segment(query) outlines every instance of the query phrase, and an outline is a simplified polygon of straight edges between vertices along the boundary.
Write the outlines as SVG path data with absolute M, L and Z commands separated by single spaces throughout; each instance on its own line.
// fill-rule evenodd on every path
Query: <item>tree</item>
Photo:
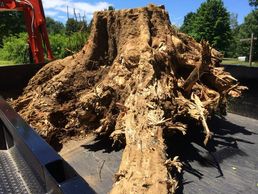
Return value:
M 112 6 L 109 6 L 108 9 L 110 11 L 114 11 L 116 9 Z
M 237 19 L 238 15 L 234 13 L 231 13 L 230 16 L 230 22 L 231 36 L 230 43 L 228 48 L 225 53 L 225 57 L 229 57 L 233 58 L 237 57 L 237 46 L 239 42 L 239 36 L 238 38 L 239 30 L 240 27 L 239 27 Z
M 12 35 L 17 35 L 22 32 L 25 32 L 25 25 L 24 21 L 23 14 L 22 12 L 0 12 L 0 16 L 1 20 L 0 25 L 0 47 L 2 47 L 4 37 Z
M 230 27 L 232 31 L 234 31 L 239 27 L 237 17 L 238 19 L 238 14 L 232 13 L 230 13 Z
M 211 44 L 217 49 L 221 51 L 226 51 L 230 43 L 231 36 L 230 23 L 230 17 L 228 12 L 224 6 L 223 2 L 220 0 L 207 0 L 206 2 L 202 3 L 200 7 L 195 14 L 188 14 L 185 19 L 183 26 L 183 30 L 187 33 L 194 37 L 197 41 L 201 41 L 202 39 L 207 40 Z
M 239 38 L 237 39 L 243 39 L 250 38 L 252 32 L 255 35 L 253 36 L 258 37 L 258 10 L 254 10 L 245 17 L 244 22 L 240 27 L 239 32 Z M 250 42 L 239 42 L 237 50 L 238 54 L 240 55 L 249 56 Z M 254 42 L 254 55 L 253 53 L 254 60 L 258 60 L 258 44 L 257 40 L 255 41 Z
M 75 32 L 88 32 L 88 28 L 87 23 L 86 21 L 78 21 L 72 18 L 69 18 L 66 23 L 66 34 L 70 35 L 71 34 Z
M 258 0 L 249 0 L 249 5 L 255 8 L 258 8 Z
M 63 23 L 56 21 L 50 17 L 46 17 L 46 23 L 47 29 L 49 34 L 54 34 L 63 33 L 65 31 L 65 27 L 64 27 Z
M 114 11 L 116 9 L 114 7 L 110 5 L 110 6 L 107 7 L 109 8 L 105 8 L 104 11 Z
M 192 33 L 194 30 L 193 31 L 194 27 L 194 24 L 193 26 L 194 19 L 196 15 L 196 13 L 192 12 L 188 13 L 184 18 L 184 21 L 182 26 L 181 26 L 180 30 L 193 36 Z
M 27 33 L 24 32 L 19 34 L 6 36 L 3 40 L 3 46 L 0 50 L 0 58 L 4 60 L 12 61 L 16 63 L 28 63 L 30 62 L 29 53 L 29 46 L 27 42 L 28 36 L 27 37 Z

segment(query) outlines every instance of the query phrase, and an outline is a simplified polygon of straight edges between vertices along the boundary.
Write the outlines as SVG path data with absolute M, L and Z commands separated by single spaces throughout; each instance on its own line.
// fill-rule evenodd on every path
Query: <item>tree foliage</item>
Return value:
M 64 34 L 60 34 L 50 35 L 50 41 L 53 54 L 55 58 L 63 58 L 72 54 L 80 50 L 81 50 L 85 43 L 88 38 L 89 34 L 84 32 L 76 32 L 69 36 L 68 36 Z
M 3 41 L 3 46 L 0 50 L 0 58 L 4 60 L 11 61 L 18 63 L 28 63 L 30 62 L 29 55 L 29 46 L 27 42 L 27 33 L 23 33 L 25 32 L 16 35 L 12 35 L 4 38 Z
M 226 51 L 224 56 L 227 57 L 234 58 L 238 56 L 236 50 L 237 47 L 239 43 L 239 37 L 238 39 L 239 29 L 240 27 L 238 23 L 238 19 L 237 21 L 238 16 L 237 14 L 231 13 L 230 16 L 230 22 L 231 36 L 230 43 L 228 48 L 227 51 Z
M 1 21 L 0 24 L 0 44 L 2 41 L 2 46 L 0 46 L 0 59 L 5 60 L 13 61 L 17 63 L 26 63 L 30 62 L 29 55 L 28 35 L 25 29 L 24 21 L 20 12 L 0 12 Z M 78 21 L 72 18 L 68 19 L 66 25 L 53 19 L 49 17 L 46 17 L 46 23 L 50 41 L 51 47 L 55 58 L 63 58 L 73 53 L 78 51 L 82 48 L 86 41 L 89 35 L 89 27 L 86 21 Z
M 114 11 L 116 9 L 112 6 L 109 6 L 108 9 L 110 11 Z
M 86 21 L 78 21 L 73 18 L 69 18 L 66 23 L 66 34 L 69 35 L 75 32 L 88 32 L 88 26 Z
M 7 36 L 12 35 L 16 35 L 22 32 L 25 32 L 25 27 L 24 20 L 22 12 L 11 12 L 7 11 L 9 12 L 0 12 L 0 47 L 2 47 L 4 37 Z
M 69 36 L 65 35 L 64 33 L 62 34 L 50 34 L 49 36 L 51 47 L 53 54 L 56 59 L 61 58 L 63 58 L 76 52 L 80 50 L 84 45 L 89 35 L 89 33 L 81 32 L 76 32 Z M 4 38 L 3 43 L 3 48 L 0 48 L 0 59 L 10 61 L 12 61 L 16 63 L 28 63 L 30 62 L 29 53 L 29 46 L 27 42 L 28 37 L 27 33 L 21 33 L 19 34 L 14 36 L 14 35 L 7 37 Z
M 230 13 L 230 28 L 233 32 L 235 30 L 239 27 L 238 23 L 238 19 L 237 21 L 238 17 L 238 14 L 232 13 Z
M 196 15 L 197 14 L 193 12 L 189 12 L 184 18 L 184 22 L 180 29 L 181 31 L 191 34 L 193 31 L 194 33 L 194 27 L 193 22 L 195 19 Z
M 258 37 L 258 10 L 255 10 L 253 11 L 245 17 L 244 22 L 240 27 L 239 30 L 238 39 L 244 39 L 249 38 L 251 37 L 251 33 L 254 33 L 254 37 Z M 239 42 L 237 49 L 237 53 L 240 55 L 249 56 L 250 42 Z M 254 55 L 254 60 L 258 60 L 258 40 L 254 41 L 254 52 L 253 57 Z
M 49 35 L 50 34 L 64 33 L 65 31 L 65 27 L 63 23 L 56 21 L 52 18 L 50 17 L 46 17 L 46 24 Z
M 194 37 L 198 41 L 205 39 L 217 49 L 221 51 L 226 51 L 230 43 L 229 41 L 231 37 L 230 22 L 230 16 L 223 3 L 221 0 L 207 0 L 206 2 L 202 3 L 196 13 L 189 13 L 185 18 L 184 23 L 181 29 L 183 31 Z
M 249 5 L 253 7 L 258 8 L 258 0 L 249 0 Z

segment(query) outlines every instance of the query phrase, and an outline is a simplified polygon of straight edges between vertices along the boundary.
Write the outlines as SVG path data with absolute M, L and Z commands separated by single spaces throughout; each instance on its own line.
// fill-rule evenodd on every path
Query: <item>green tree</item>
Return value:
M 229 46 L 229 50 L 228 48 L 226 53 L 225 51 L 225 57 L 235 57 L 233 58 L 237 57 L 237 47 L 239 42 L 239 38 L 238 36 L 239 32 L 239 28 L 240 28 L 238 24 L 237 17 L 238 19 L 238 15 L 233 13 L 231 13 L 230 16 L 230 21 L 231 37 Z
M 251 33 L 254 33 L 254 37 L 258 37 L 258 10 L 254 10 L 245 17 L 244 22 L 240 27 L 239 32 L 238 39 L 244 39 L 249 38 L 251 37 Z M 251 42 L 240 42 L 240 40 L 238 44 L 237 51 L 238 55 L 242 55 L 247 56 L 249 55 L 250 43 Z M 258 44 L 257 40 L 255 41 L 254 42 L 254 55 L 253 53 L 254 60 L 258 60 Z
M 78 21 L 72 18 L 69 18 L 66 23 L 66 34 L 71 35 L 72 33 L 79 32 L 88 32 L 88 28 L 87 23 L 86 21 Z
M 110 11 L 114 11 L 116 9 L 112 6 L 109 6 L 108 9 Z
M 222 0 L 207 0 L 206 2 L 202 3 L 200 7 L 195 14 L 188 15 L 183 25 L 183 30 L 187 29 L 186 33 L 190 34 L 192 36 L 198 41 L 203 39 L 208 41 L 212 46 L 221 51 L 227 51 L 228 47 L 230 43 L 231 36 L 230 23 L 230 16 L 223 3 Z M 189 25 L 193 25 L 190 28 Z
M 192 34 L 194 31 L 194 27 L 193 23 L 195 19 L 196 13 L 191 12 L 189 13 L 184 17 L 184 21 L 183 24 L 180 29 L 183 32 L 188 33 L 188 34 L 193 36 Z
M 25 26 L 23 15 L 23 13 L 21 12 L 11 12 L 7 11 L 9 12 L 0 12 L 0 47 L 2 47 L 4 37 L 12 35 L 16 35 L 22 32 L 24 32 L 26 31 Z
M 249 5 L 255 8 L 258 8 L 258 0 L 249 0 Z
M 64 33 L 65 29 L 64 24 L 60 22 L 56 21 L 50 17 L 46 17 L 46 24 L 49 35 L 50 34 Z
M 56 59 L 65 57 L 81 50 L 88 38 L 89 34 L 84 32 L 75 32 L 77 33 L 73 33 L 70 37 L 64 34 L 50 34 L 49 37 L 53 54 Z M 3 60 L 12 61 L 16 63 L 28 63 L 30 62 L 29 53 L 29 46 L 27 42 L 28 37 L 27 33 L 21 33 L 19 34 L 14 36 L 14 35 L 7 37 L 4 38 L 3 43 L 3 48 L 0 48 L 0 59 Z
M 3 46 L 0 50 L 0 58 L 4 60 L 12 61 L 18 63 L 28 63 L 30 62 L 29 55 L 29 46 L 27 42 L 28 34 L 23 32 L 14 36 L 15 35 L 6 36 L 3 40 Z
M 75 32 L 79 31 L 80 28 L 78 22 L 73 18 L 69 18 L 66 23 L 66 27 L 65 25 L 66 30 L 66 34 L 71 34 Z
M 239 27 L 237 17 L 238 19 L 238 14 L 232 13 L 230 13 L 230 27 L 233 32 L 235 30 Z

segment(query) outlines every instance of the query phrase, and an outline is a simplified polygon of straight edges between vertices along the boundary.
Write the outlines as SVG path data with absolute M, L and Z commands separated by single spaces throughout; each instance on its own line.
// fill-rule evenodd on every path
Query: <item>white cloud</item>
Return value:
M 56 11 L 46 10 L 45 13 L 45 15 L 52 17 L 56 16 L 57 14 L 58 16 L 58 11 Z
M 67 13 L 67 7 L 68 5 L 69 14 L 70 16 L 74 16 L 74 9 L 77 14 L 79 13 L 81 16 L 82 17 L 85 15 L 87 19 L 91 19 L 94 12 L 96 11 L 103 10 L 107 8 L 111 5 L 110 3 L 101 1 L 99 2 L 91 3 L 83 2 L 79 0 L 43 0 L 43 5 L 45 12 L 47 16 L 51 16 L 66 15 Z M 56 17 L 59 18 L 61 17 Z
M 63 21 L 64 20 L 68 18 L 65 16 L 60 15 L 56 17 L 58 18 L 58 19 Z
M 70 0 L 43 0 L 42 3 L 43 1 L 43 5 L 44 9 L 49 9 L 53 8 L 53 9 L 60 6 L 64 6 L 68 5 L 68 4 Z

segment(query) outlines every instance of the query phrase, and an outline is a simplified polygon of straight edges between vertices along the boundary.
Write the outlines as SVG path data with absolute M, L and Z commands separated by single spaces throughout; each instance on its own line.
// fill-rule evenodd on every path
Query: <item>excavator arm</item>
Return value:
M 0 0 L 0 11 L 23 11 L 24 13 L 25 23 L 26 27 L 29 37 L 29 39 L 28 39 L 31 51 L 33 57 L 34 63 L 38 64 L 39 63 L 44 63 L 44 44 L 47 52 L 47 56 L 49 60 L 53 60 L 54 58 L 52 54 L 46 26 L 46 22 L 43 8 L 41 0 Z

